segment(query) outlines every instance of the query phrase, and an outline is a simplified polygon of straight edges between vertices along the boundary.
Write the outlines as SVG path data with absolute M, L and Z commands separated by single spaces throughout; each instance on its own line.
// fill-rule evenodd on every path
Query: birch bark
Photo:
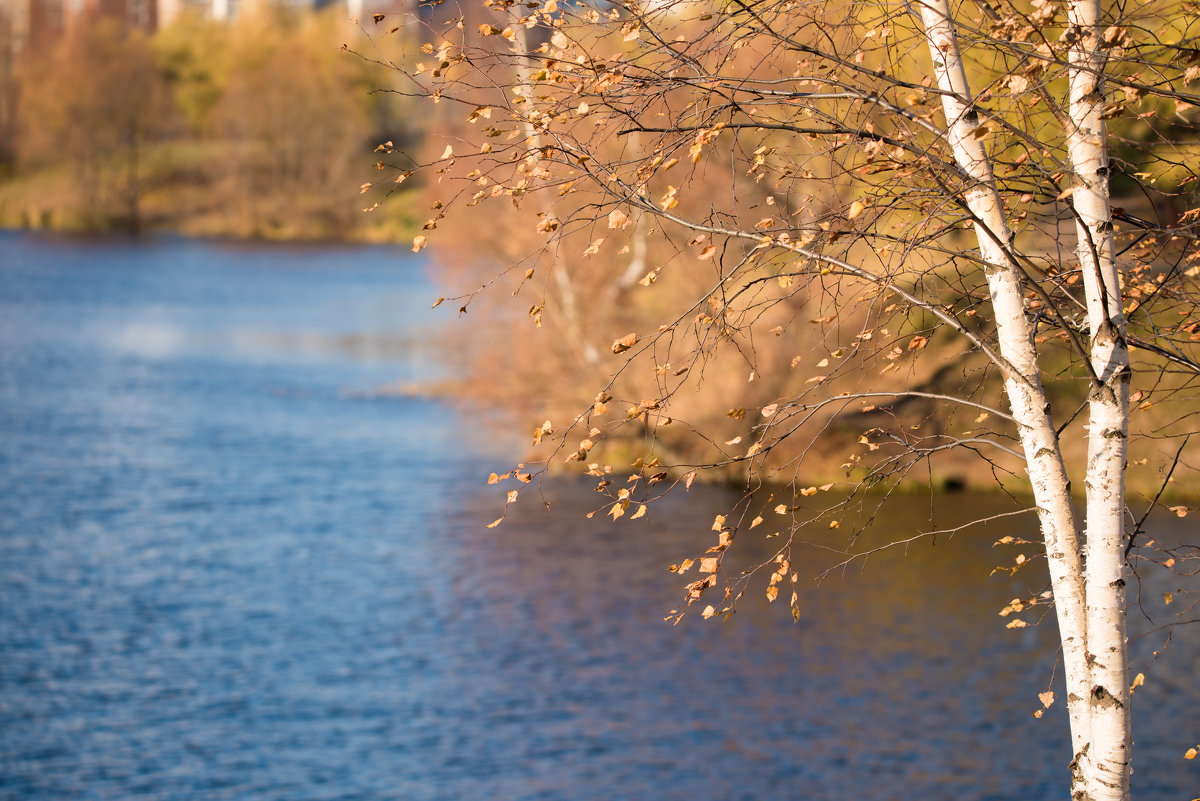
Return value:
M 1072 0 L 1067 11 L 1074 39 L 1069 52 L 1069 113 L 1068 147 L 1075 178 L 1072 200 L 1076 215 L 1077 253 L 1082 272 L 1088 313 L 1092 366 L 1098 378 L 1089 396 L 1089 445 L 1086 478 L 1086 585 L 1088 648 L 1092 659 L 1089 698 L 1092 733 L 1089 752 L 1081 764 L 1090 801 L 1114 801 L 1129 798 L 1130 734 L 1127 652 L 1125 628 L 1124 487 L 1128 417 L 1130 366 L 1110 212 L 1103 84 L 1104 57 L 1101 48 L 1099 0 Z
M 995 315 L 1007 395 L 1017 426 L 1036 502 L 1040 527 L 1044 538 L 1062 646 L 1074 751 L 1081 752 L 1090 735 L 1089 677 L 1082 560 L 1064 461 L 1041 380 L 1030 327 L 1026 316 L 1020 275 L 1007 250 L 1011 235 L 988 157 L 980 139 L 973 135 L 980 122 L 972 100 L 948 0 L 926 0 L 921 5 L 921 18 L 929 46 L 947 125 L 946 139 L 960 168 L 974 180 L 964 198 L 975 220 L 975 231 L 987 271 L 992 308 Z

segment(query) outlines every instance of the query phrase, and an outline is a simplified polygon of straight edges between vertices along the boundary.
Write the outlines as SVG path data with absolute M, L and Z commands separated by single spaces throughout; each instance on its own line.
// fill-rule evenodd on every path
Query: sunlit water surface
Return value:
M 1036 566 L 1013 577 L 988 575 L 1013 554 L 992 549 L 998 528 L 879 557 L 802 594 L 800 623 L 755 595 L 730 622 L 664 624 L 682 583 L 662 568 L 709 545 L 711 521 L 734 497 L 701 487 L 653 509 L 648 518 L 615 527 L 583 518 L 599 498 L 581 483 L 551 483 L 552 515 L 520 507 L 500 529 L 484 529 L 502 504 L 482 479 L 513 458 L 470 413 L 375 390 L 435 376 L 439 361 L 422 342 L 432 324 L 431 290 L 412 256 L 384 249 L 240 247 L 172 239 L 132 245 L 0 236 L 0 799 L 565 799 L 1023 799 L 1064 799 L 1070 755 L 1062 703 L 1036 721 L 1037 693 L 1059 684 L 1052 624 L 1007 631 L 997 612 L 1010 598 L 1042 589 Z M 1200 771 L 1181 754 L 1200 740 L 1196 637 L 1183 632 L 1137 694 L 1137 797 L 1184 800 L 1200 794 Z M 1008 507 L 1001 499 L 958 495 L 936 499 L 941 520 Z M 888 530 L 910 535 L 928 520 L 928 497 L 890 506 Z M 1162 637 L 1136 641 L 1140 670 Z M 1158 524 L 1161 537 L 1191 535 L 1172 518 Z M 1151 578 L 1143 590 L 1150 599 L 1177 585 Z M 745 561 L 766 555 L 765 545 L 739 542 Z

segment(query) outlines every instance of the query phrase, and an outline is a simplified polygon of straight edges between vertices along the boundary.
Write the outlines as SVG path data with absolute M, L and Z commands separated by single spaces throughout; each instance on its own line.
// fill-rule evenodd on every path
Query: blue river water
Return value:
M 710 522 L 734 496 L 699 487 L 654 509 L 640 527 L 585 520 L 597 499 L 588 486 L 563 478 L 546 486 L 554 511 L 518 507 L 501 528 L 486 530 L 503 501 L 484 479 L 521 456 L 470 409 L 378 389 L 434 378 L 447 367 L 429 341 L 444 317 L 428 310 L 433 291 L 418 258 L 390 249 L 254 247 L 174 239 L 102 243 L 0 232 L 0 799 L 524 800 L 677 799 L 1065 799 L 1070 746 L 1061 702 L 1036 720 L 1037 693 L 1059 686 L 1053 623 L 1007 631 L 997 612 L 1013 597 L 1041 589 L 1039 574 L 995 575 L 997 528 L 884 556 L 803 592 L 801 621 L 755 595 L 731 621 L 664 623 L 682 583 L 662 568 L 708 544 Z M 1135 795 L 1146 800 L 1200 796 L 1200 771 L 1181 754 L 1200 740 L 1196 637 L 1181 629 L 1163 660 L 1148 664 L 1162 637 L 1135 641 L 1147 682 L 1137 693 Z M 893 531 L 916 531 L 928 516 L 929 498 L 898 501 L 886 518 Z M 938 500 L 943 517 L 1008 508 L 1000 498 L 960 495 Z M 1176 587 L 1166 580 L 1145 578 L 1146 598 Z M 1189 536 L 1181 524 L 1165 519 L 1159 536 Z M 767 552 L 749 543 L 746 560 Z

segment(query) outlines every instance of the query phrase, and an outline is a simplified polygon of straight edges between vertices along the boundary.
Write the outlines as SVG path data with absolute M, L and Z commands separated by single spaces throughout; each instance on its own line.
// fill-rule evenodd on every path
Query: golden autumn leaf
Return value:
M 418 235 L 413 238 L 412 250 L 414 253 L 418 253 L 427 245 L 427 237 L 424 235 Z
M 715 573 L 717 571 L 719 564 L 719 558 L 715 557 L 705 557 L 700 560 L 699 572 L 707 574 Z
M 766 596 L 769 602 L 774 602 L 778 596 L 778 587 L 773 585 L 767 588 L 766 592 Z
M 628 350 L 634 346 L 638 340 L 636 333 L 630 333 L 614 341 L 611 346 L 611 351 L 615 354 L 619 354 Z
M 708 619 L 712 617 L 716 614 L 714 607 L 711 605 L 707 605 L 703 611 L 701 616 L 705 619 Z
M 717 251 L 717 246 L 710 244 L 703 249 L 699 255 L 698 260 L 705 261 L 713 257 Z
M 608 216 L 608 227 L 611 229 L 623 230 L 631 225 L 631 221 L 624 211 L 618 208 L 612 210 Z
M 639 506 L 635 513 L 630 517 L 631 520 L 635 520 L 645 516 L 647 512 L 647 504 L 639 504 Z
M 865 209 L 865 204 L 857 200 L 852 202 L 847 214 L 847 219 L 852 220 L 861 215 Z
M 1055 693 L 1052 691 L 1047 691 L 1038 694 L 1039 701 L 1042 703 L 1044 708 L 1048 708 L 1052 706 L 1055 701 Z

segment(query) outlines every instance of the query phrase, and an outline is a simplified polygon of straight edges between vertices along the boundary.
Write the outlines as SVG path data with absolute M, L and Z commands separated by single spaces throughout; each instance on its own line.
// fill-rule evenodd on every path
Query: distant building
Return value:
M 67 0 L 5 0 L 2 8 L 8 30 L 10 48 L 16 59 L 28 50 L 47 46 L 61 35 L 64 28 L 66 7 Z
M 193 9 L 214 20 L 230 21 L 257 3 L 280 1 L 298 8 L 320 9 L 335 5 L 344 5 L 348 17 L 360 19 L 372 13 L 410 11 L 416 6 L 416 0 L 0 0 L 0 36 L 4 42 L 0 49 L 10 54 L 10 59 L 19 59 L 30 48 L 37 50 L 47 47 L 76 25 L 102 17 L 118 20 L 123 24 L 152 32 L 172 21 L 186 10 Z

